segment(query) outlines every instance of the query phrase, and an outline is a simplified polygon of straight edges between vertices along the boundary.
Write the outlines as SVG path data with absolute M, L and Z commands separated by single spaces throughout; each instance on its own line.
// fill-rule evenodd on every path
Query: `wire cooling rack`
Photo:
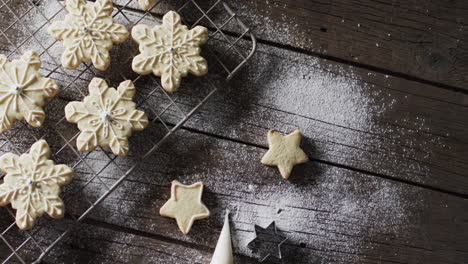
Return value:
M 69 234 L 78 230 L 80 223 L 93 214 L 98 213 L 104 202 L 117 188 L 147 157 L 151 155 L 173 134 L 185 124 L 208 99 L 240 70 L 254 53 L 256 48 L 255 37 L 228 5 L 224 1 L 166 0 L 155 1 L 154 6 L 145 12 L 140 8 L 137 0 L 114 0 L 114 11 L 113 16 L 117 23 L 126 25 L 128 29 L 139 23 L 153 25 L 160 22 L 163 14 L 170 10 L 176 10 L 183 18 L 184 24 L 191 26 L 202 25 L 210 29 L 209 39 L 202 49 L 202 54 L 208 61 L 211 72 L 203 77 L 188 77 L 183 79 L 179 91 L 170 95 L 161 87 L 160 78 L 151 75 L 139 76 L 131 71 L 131 60 L 138 52 L 138 46 L 129 38 L 125 43 L 115 45 L 111 52 L 111 67 L 105 72 L 100 72 L 93 68 L 92 64 L 83 64 L 75 70 L 66 70 L 60 66 L 60 57 L 64 44 L 54 40 L 47 32 L 47 28 L 53 20 L 62 20 L 66 13 L 64 1 L 52 0 L 0 0 L 0 49 L 10 60 L 15 59 L 28 50 L 35 50 L 40 54 L 42 61 L 41 73 L 57 82 L 61 88 L 59 94 L 48 102 L 45 108 L 47 116 L 46 121 L 41 128 L 33 128 L 22 122 L 17 121 L 13 128 L 0 135 L 0 154 L 11 152 L 19 154 L 26 152 L 35 141 L 43 138 L 47 140 L 53 152 L 53 159 L 58 163 L 66 164 L 74 168 L 75 174 L 72 183 L 64 187 L 62 195 L 67 212 L 63 219 L 53 220 L 46 216 L 41 217 L 33 229 L 26 231 L 19 230 L 14 221 L 15 211 L 8 206 L 0 208 L 0 240 L 0 262 L 5 263 L 15 262 L 28 263 L 41 261 Z M 75 142 L 79 132 L 74 124 L 70 124 L 65 120 L 63 108 L 69 101 L 80 101 L 87 93 L 87 85 L 94 76 L 104 78 L 110 86 L 117 87 L 118 83 L 127 79 L 133 80 L 137 88 L 137 98 L 138 108 L 144 110 L 152 122 L 148 128 L 130 137 L 130 154 L 126 157 L 117 157 L 107 150 L 99 148 L 92 152 L 84 153 L 77 151 Z

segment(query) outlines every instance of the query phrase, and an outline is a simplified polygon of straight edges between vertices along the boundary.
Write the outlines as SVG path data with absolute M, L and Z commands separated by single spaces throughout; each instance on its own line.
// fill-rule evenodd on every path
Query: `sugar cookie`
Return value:
M 52 80 L 48 78 L 44 78 L 38 71 L 41 65 L 40 57 L 35 51 L 28 51 L 18 60 L 9 61 L 2 53 L 0 56 L 0 132 L 4 132 L 12 127 L 15 120 L 20 120 L 25 119 L 27 123 L 34 127 L 41 127 L 45 118 L 45 114 L 42 108 L 45 103 L 44 99 L 55 96 L 59 88 L 57 84 Z
M 139 45 L 140 54 L 133 59 L 132 66 L 133 71 L 140 74 L 148 74 L 152 73 L 157 76 L 161 76 L 162 87 L 169 92 L 174 92 L 180 87 L 181 78 L 187 76 L 188 71 L 197 76 L 205 75 L 208 71 L 207 61 L 199 55 L 201 51 L 199 47 L 207 41 L 208 37 L 208 31 L 205 27 L 197 26 L 190 30 L 186 26 L 181 24 L 180 16 L 176 12 L 170 11 L 164 15 L 162 25 L 157 25 L 152 28 L 141 24 L 132 28 L 132 37 Z
M 107 69 L 110 64 L 110 58 L 109 51 L 112 47 L 114 43 L 121 43 L 125 41 L 129 35 L 128 30 L 122 25 L 114 23 L 113 19 L 111 16 L 113 9 L 112 0 L 98 0 L 95 2 L 86 2 L 82 0 L 66 0 L 66 6 L 68 13 L 63 21 L 56 21 L 51 24 L 48 29 L 49 33 L 57 40 L 64 40 L 65 51 L 62 55 L 61 62 L 63 66 L 68 69 L 74 69 L 78 67 L 80 63 L 92 61 L 95 68 L 102 71 Z
M 65 108 L 66 119 L 72 123 L 77 123 L 81 132 L 77 139 L 77 148 L 81 151 L 90 151 L 94 149 L 98 146 L 105 147 L 109 146 L 114 154 L 119 156 L 123 156 L 127 155 L 129 149 L 128 138 L 131 134 L 132 130 L 139 131 L 144 129 L 148 124 L 148 119 L 144 112 L 136 109 L 136 105 L 132 100 L 135 93 L 135 88 L 132 82 L 128 80 L 121 83 L 117 89 L 108 87 L 107 83 L 103 79 L 97 78 L 93 78 L 89 85 L 89 90 L 90 94 L 84 98 L 83 102 L 71 102 Z
M 179 228 L 185 235 L 189 232 L 195 220 L 206 218 L 211 214 L 201 200 L 203 189 L 203 182 L 198 182 L 191 185 L 183 185 L 178 180 L 173 180 L 171 188 L 171 198 L 160 208 L 160 215 L 168 217 L 175 218 Z
M 40 140 L 32 145 L 30 152 L 20 156 L 10 153 L 5 154 L 0 157 L 0 170 L 6 173 L 4 179 L 4 183 L 0 185 L 0 206 L 5 206 L 11 202 L 12 208 L 17 209 L 16 216 L 16 223 L 19 228 L 23 230 L 27 230 L 33 227 L 38 217 L 46 213 L 53 218 L 59 218 L 63 217 L 65 211 L 63 202 L 59 196 L 62 186 L 71 182 L 73 173 L 72 169 L 65 165 L 55 165 L 53 161 L 49 159 L 50 152 L 50 148 L 45 140 Z
M 294 165 L 307 162 L 309 160 L 307 156 L 304 152 L 300 147 L 301 138 L 301 134 L 299 130 L 297 130 L 290 134 L 286 136 L 282 136 L 278 131 L 270 130 L 267 137 L 269 145 L 269 149 L 263 157 L 261 161 L 262 164 L 270 166 L 277 166 L 281 174 L 284 179 L 288 179 L 290 175 Z

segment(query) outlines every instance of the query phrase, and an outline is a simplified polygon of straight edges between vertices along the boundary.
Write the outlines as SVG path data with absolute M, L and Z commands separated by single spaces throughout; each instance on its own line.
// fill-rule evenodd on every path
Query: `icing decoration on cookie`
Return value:
M 71 182 L 73 173 L 72 169 L 65 165 L 55 165 L 53 161 L 49 159 L 50 152 L 50 148 L 45 140 L 40 140 L 32 145 L 29 153 L 20 156 L 10 153 L 5 154 L 0 157 L 0 170 L 6 173 L 3 184 L 0 185 L 0 206 L 5 206 L 10 203 L 12 208 L 16 209 L 16 223 L 19 228 L 23 230 L 27 230 L 33 227 L 38 217 L 46 213 L 53 218 L 59 218 L 63 217 L 65 211 L 63 202 L 59 196 L 62 186 Z
M 224 224 L 219 238 L 211 261 L 210 264 L 233 264 L 233 258 L 232 245 L 230 229 L 229 220 L 229 212 L 227 212 L 225 216 Z
M 56 21 L 51 24 L 48 29 L 49 33 L 57 40 L 64 40 L 65 51 L 62 55 L 61 62 L 63 66 L 68 69 L 74 69 L 78 67 L 80 63 L 92 61 L 96 69 L 101 70 L 106 70 L 110 63 L 109 51 L 112 47 L 114 43 L 121 43 L 125 41 L 129 35 L 128 30 L 122 25 L 114 23 L 113 19 L 111 16 L 113 9 L 112 0 L 98 0 L 95 2 L 86 2 L 82 0 L 66 0 L 66 8 L 69 12 L 63 21 Z
M 281 174 L 284 179 L 288 179 L 290 175 L 294 165 L 295 165 L 307 162 L 309 160 L 307 156 L 304 152 L 300 147 L 301 137 L 301 132 L 297 130 L 290 134 L 286 136 L 282 136 L 278 131 L 270 130 L 267 136 L 268 140 L 269 148 L 268 152 L 264 155 L 261 161 L 262 164 L 270 166 L 277 166 Z
M 52 80 L 48 78 L 44 78 L 39 72 L 41 61 L 39 55 L 33 51 L 28 51 L 22 55 L 19 60 L 10 61 L 2 54 L 0 54 L 0 132 L 3 132 L 11 128 L 15 120 L 20 120 L 25 119 L 27 123 L 34 127 L 41 127 L 45 118 L 45 114 L 42 108 L 45 103 L 44 99 L 52 97 L 56 94 L 59 88 L 57 84 Z
M 140 54 L 133 59 L 132 66 L 133 71 L 140 74 L 148 74 L 152 73 L 157 76 L 161 76 L 162 87 L 169 92 L 174 92 L 180 87 L 181 78 L 187 76 L 188 71 L 197 76 L 205 75 L 208 71 L 207 61 L 199 55 L 201 51 L 199 47 L 207 41 L 208 37 L 208 31 L 205 27 L 197 26 L 190 30 L 186 26 L 181 24 L 180 16 L 176 12 L 170 11 L 164 15 L 162 25 L 157 25 L 152 28 L 143 24 L 137 25 L 132 29 L 132 37 L 139 45 Z
M 171 188 L 171 198 L 160 208 L 160 215 L 176 219 L 179 228 L 185 235 L 189 232 L 195 220 L 206 218 L 211 214 L 201 200 L 203 189 L 203 182 L 198 182 L 191 185 L 183 185 L 178 180 L 173 180 Z
M 148 124 L 148 119 L 144 112 L 136 109 L 136 104 L 131 100 L 135 94 L 135 87 L 130 80 L 122 82 L 117 89 L 108 86 L 104 80 L 99 78 L 93 78 L 89 85 L 89 95 L 84 98 L 83 102 L 71 102 L 65 108 L 66 119 L 72 123 L 77 123 L 81 132 L 77 139 L 77 149 L 81 151 L 90 151 L 94 149 L 98 146 L 105 147 L 109 146 L 114 154 L 119 156 L 123 156 L 127 155 L 129 149 L 128 138 L 133 131 L 142 131 Z
M 156 0 L 139 0 L 139 4 L 142 9 L 145 10 L 149 10 L 156 2 Z

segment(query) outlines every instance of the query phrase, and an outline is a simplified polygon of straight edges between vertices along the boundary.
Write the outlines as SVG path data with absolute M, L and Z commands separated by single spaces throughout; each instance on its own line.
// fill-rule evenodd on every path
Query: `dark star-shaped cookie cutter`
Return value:
M 280 260 L 283 258 L 281 251 L 281 245 L 287 241 L 286 237 L 280 233 L 276 227 L 275 221 L 273 221 L 265 228 L 262 227 L 255 224 L 254 227 L 255 238 L 248 243 L 247 246 L 249 248 L 255 253 L 259 254 L 259 261 L 263 262 L 270 257 L 274 257 Z

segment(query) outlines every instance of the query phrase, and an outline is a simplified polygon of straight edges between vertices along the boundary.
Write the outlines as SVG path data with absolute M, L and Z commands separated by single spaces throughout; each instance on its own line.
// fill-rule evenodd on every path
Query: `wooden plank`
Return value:
M 233 230 L 236 252 L 243 255 L 251 255 L 245 244 L 253 238 L 253 222 L 264 226 L 273 220 L 277 221 L 279 228 L 290 238 L 285 251 L 299 258 L 293 263 L 308 263 L 311 258 L 318 258 L 327 263 L 376 263 L 462 263 L 468 256 L 466 249 L 468 241 L 468 223 L 464 214 L 468 201 L 457 197 L 314 162 L 296 168 L 295 177 L 290 181 L 282 180 L 275 169 L 263 166 L 258 161 L 265 149 L 233 142 L 181 130 L 177 135 L 140 167 L 115 193 L 110 196 L 92 217 L 98 220 L 129 228 L 128 232 L 143 232 L 204 246 L 213 249 L 221 228 L 223 211 L 229 208 L 232 212 Z M 213 213 L 212 217 L 196 222 L 190 234 L 186 237 L 179 232 L 174 220 L 159 216 L 159 207 L 170 197 L 170 182 L 173 178 L 188 183 L 201 180 L 205 183 L 204 201 Z M 153 136 L 149 129 L 134 136 L 132 143 L 142 143 Z M 100 173 L 103 181 L 114 181 L 118 175 L 114 168 Z M 92 159 L 98 164 L 106 162 L 105 155 L 96 151 Z M 90 192 L 100 192 L 104 187 L 96 181 Z M 84 166 L 77 168 L 77 174 L 82 176 L 90 173 Z M 119 166 L 125 169 L 128 165 L 128 159 L 117 159 Z
M 289 260 L 299 264 L 306 263 L 311 259 L 328 263 L 376 263 L 461 263 L 468 258 L 466 247 L 468 243 L 468 223 L 464 208 L 468 205 L 468 200 L 428 189 L 376 177 L 316 162 L 312 162 L 296 167 L 294 175 L 290 181 L 282 180 L 276 169 L 263 166 L 258 162 L 265 149 L 213 137 L 185 130 L 181 130 L 143 164 L 109 197 L 90 216 L 97 221 L 90 224 L 108 225 L 115 230 L 165 241 L 171 244 L 182 244 L 205 252 L 200 254 L 209 258 L 222 226 L 223 213 L 230 208 L 235 250 L 240 255 L 252 256 L 246 245 L 253 237 L 253 224 L 267 225 L 272 219 L 290 240 L 284 248 Z M 141 156 L 142 148 L 133 148 L 129 157 L 115 159 L 116 164 L 107 165 L 110 158 L 100 150 L 93 151 L 85 160 L 92 167 L 93 171 L 83 163 L 77 164 L 73 183 L 64 189 L 67 213 L 80 215 L 87 207 L 86 200 L 94 201 L 106 191 L 104 184 L 110 187 L 134 162 L 134 158 Z M 170 196 L 170 181 L 176 178 L 186 183 L 202 180 L 206 184 L 203 200 L 212 212 L 212 217 L 196 222 L 189 236 L 182 235 L 173 219 L 161 217 L 157 211 Z M 132 146 L 148 146 L 148 140 L 160 137 L 164 131 L 160 125 L 154 125 L 130 138 Z M 76 158 L 70 153 L 65 152 L 55 156 L 55 160 L 73 165 Z M 74 197 L 69 194 L 80 189 L 100 168 L 104 168 L 88 187 Z M 55 153 L 62 146 L 62 142 L 53 140 L 53 133 L 48 133 L 46 137 Z M 38 238 L 46 244 L 50 239 L 47 227 Z M 66 219 L 52 222 L 62 230 L 66 224 Z M 92 236 L 86 243 L 72 242 L 73 247 L 80 247 L 95 240 Z M 74 232 L 82 232 L 86 227 L 76 226 Z M 112 248 L 105 253 L 115 255 Z M 96 240 L 102 234 L 96 232 Z M 57 252 L 63 250 L 59 244 Z M 60 233 L 55 230 L 54 237 Z
M 96 225 L 83 224 L 62 243 L 45 258 L 43 263 L 152 263 L 171 264 L 178 263 L 182 264 L 207 263 L 212 255 L 202 250 L 191 248 L 189 244 L 177 244 L 152 238 L 127 233 L 122 230 L 111 229 L 97 226 Z M 20 251 L 22 259 L 30 263 L 35 260 L 40 253 L 39 249 L 31 243 L 25 246 L 25 248 Z M 236 256 L 236 260 L 243 263 L 253 263 L 252 260 L 241 256 Z M 17 258 L 13 257 L 8 263 L 20 263 Z M 6 250 L 2 252 L 9 255 L 10 251 Z
M 75 263 L 155 263 L 168 264 L 181 263 L 193 264 L 209 263 L 211 257 L 211 253 L 200 249 L 195 249 L 196 245 L 186 244 L 177 244 L 155 238 L 141 236 L 127 233 L 115 226 L 109 229 L 109 225 L 103 225 L 107 228 L 97 227 L 95 222 L 94 225 L 87 224 L 83 225 L 83 232 L 74 234 L 63 246 L 53 251 L 52 255 L 46 258 L 46 262 L 53 263 L 70 263 L 70 258 Z M 235 256 L 235 260 L 239 263 L 244 263 L 248 264 L 255 263 L 252 259 L 241 256 Z
M 376 174 L 464 195 L 468 193 L 467 171 L 468 155 L 468 127 L 468 96 L 460 93 L 438 89 L 434 87 L 328 61 L 305 56 L 301 54 L 261 45 L 260 50 L 251 63 L 228 87 L 220 82 L 221 91 L 185 126 L 189 128 L 223 137 L 266 147 L 265 133 L 271 128 L 284 132 L 300 129 L 304 133 L 306 144 L 312 158 Z M 187 113 L 197 104 L 201 94 L 207 93 L 200 87 L 193 87 L 189 80 L 177 96 L 180 107 Z M 151 110 L 161 111 L 170 103 L 163 93 L 153 93 L 145 106 L 149 114 Z M 151 91 L 154 84 L 150 78 L 146 77 L 137 82 L 141 99 Z M 161 117 L 166 121 L 174 123 L 181 119 L 177 109 L 171 108 Z M 70 100 L 81 96 L 72 88 L 61 91 L 61 96 Z M 70 80 L 57 73 L 53 75 L 64 87 Z M 86 79 L 79 83 L 80 89 L 86 93 Z M 49 64 L 45 68 L 54 69 Z M 276 73 L 272 79 L 270 72 Z
M 342 0 L 332 2 L 303 0 L 259 0 L 255 1 L 241 0 L 228 2 L 262 42 L 353 65 L 431 84 L 450 89 L 468 90 L 466 73 L 467 69 L 466 63 L 468 46 L 468 32 L 466 28 L 468 24 L 468 4 L 464 1 L 454 1 L 446 0 L 434 2 L 408 1 L 387 1 L 354 0 L 350 1 Z M 221 6 L 210 10 L 210 16 L 217 26 L 222 25 L 226 18 Z M 194 5 L 189 4 L 181 12 L 188 21 L 196 21 L 200 14 Z M 151 11 L 160 16 L 168 10 L 167 3 L 163 2 Z M 128 4 L 128 0 L 116 0 L 117 5 L 140 10 L 135 1 Z M 201 1 L 198 6 L 207 11 L 215 1 Z M 185 0 L 171 1 L 171 6 L 178 8 L 187 2 Z M 242 29 L 228 25 L 226 29 L 239 33 Z M 214 29 L 215 25 L 205 19 L 201 23 Z
M 415 183 L 464 195 L 468 193 L 467 175 L 468 171 L 468 127 L 468 96 L 463 94 L 367 70 L 261 44 L 258 53 L 246 69 L 227 87 L 220 81 L 221 92 L 186 126 L 193 129 L 232 139 L 266 147 L 265 134 L 270 127 L 286 133 L 298 128 L 303 131 L 312 158 L 346 167 L 367 171 L 378 175 Z M 207 91 L 205 87 L 193 87 L 194 77 L 184 80 L 183 91 L 175 94 L 181 108 L 187 112 L 194 107 Z M 86 73 L 77 85 L 68 86 L 71 77 L 65 77 L 61 71 L 57 71 L 52 75 L 65 89 L 60 92 L 61 97 L 73 100 L 82 97 L 76 90 L 86 93 L 87 79 L 92 78 L 92 74 Z M 131 55 L 137 51 L 135 45 L 129 40 L 126 44 L 116 46 L 116 51 L 131 50 L 126 56 L 113 63 L 110 70 L 102 75 L 115 80 L 114 85 L 123 78 L 117 72 L 122 72 L 127 76 L 131 76 L 128 65 L 120 63 L 131 59 Z M 170 103 L 163 93 L 154 93 L 145 108 L 162 110 Z M 144 77 L 137 83 L 141 98 L 155 87 L 152 78 Z M 162 116 L 166 121 L 174 123 L 181 119 L 177 109 L 171 108 Z M 212 40 L 205 47 L 222 53 L 224 43 Z M 60 42 L 47 52 L 58 61 L 62 48 Z M 142 15 L 136 11 L 125 11 L 126 18 L 135 21 Z M 47 33 L 40 31 L 37 38 L 48 45 L 51 41 Z M 54 70 L 56 66 L 50 64 L 49 56 L 45 55 L 44 69 Z M 48 15 L 54 14 L 54 7 L 44 8 Z M 217 75 L 212 73 L 206 80 L 213 81 Z M 144 23 L 154 23 L 147 18 Z M 73 75 L 77 71 L 65 71 Z
M 220 94 L 187 128 L 213 134 L 215 138 L 195 133 L 184 132 L 163 148 L 107 201 L 93 217 L 124 227 L 126 233 L 148 232 L 147 236 L 156 236 L 213 248 L 221 225 L 222 209 L 229 208 L 238 213 L 233 216 L 237 243 L 236 250 L 242 254 L 250 254 L 244 244 L 253 237 L 251 223 L 267 224 L 271 219 L 276 219 L 291 238 L 287 251 L 300 258 L 293 263 L 300 263 L 309 257 L 317 257 L 334 263 L 347 262 L 372 263 L 378 262 L 445 263 L 461 263 L 467 259 L 466 215 L 466 199 L 373 176 L 417 183 L 464 196 L 466 188 L 466 96 L 405 80 L 338 64 L 263 46 L 256 62 L 235 82 Z M 304 148 L 317 159 L 337 165 L 369 171 L 369 175 L 319 163 L 310 163 L 297 169 L 290 182 L 281 180 L 276 171 L 256 164 L 265 149 L 265 131 L 273 127 L 284 132 L 300 127 L 306 134 Z M 214 217 L 197 223 L 190 238 L 180 235 L 173 220 L 159 217 L 156 211 L 168 197 L 169 181 L 176 177 L 188 182 L 203 179 L 207 183 L 206 202 L 214 211 Z M 86 159 L 95 170 L 104 167 L 102 182 L 95 180 L 76 204 L 67 203 L 68 211 L 80 213 L 87 206 L 83 197 L 94 200 L 105 192 L 102 183 L 113 184 L 120 173 L 115 165 L 106 166 L 108 159 L 101 151 L 95 151 Z M 158 124 L 132 137 L 133 148 L 130 157 L 117 159 L 120 168 L 129 168 L 148 145 L 148 139 L 159 139 L 163 132 Z M 64 101 L 56 98 L 48 107 L 47 112 L 52 113 L 43 129 L 30 129 L 37 136 L 45 135 L 57 151 L 63 142 L 48 131 L 54 127 L 54 113 L 60 116 Z M 84 184 L 92 175 L 90 169 L 80 163 L 73 185 L 66 188 L 66 195 Z M 201 88 L 186 86 L 186 93 L 178 93 L 180 106 L 185 110 L 192 108 L 196 102 L 193 97 Z M 168 102 L 161 93 L 156 93 L 149 102 L 151 106 L 161 110 Z M 150 91 L 148 79 L 143 78 L 138 89 L 140 98 Z M 62 90 L 60 96 L 73 101 L 79 97 L 74 89 Z M 77 160 L 69 150 L 67 155 L 59 154 L 54 158 L 72 164 Z M 56 72 L 53 76 L 63 88 L 71 79 Z M 76 132 L 74 125 L 56 128 L 70 137 Z M 16 139 L 27 139 L 26 144 L 35 140 L 22 130 Z M 163 119 L 175 121 L 175 109 L 170 109 Z M 86 81 L 78 80 L 78 88 L 85 90 Z M 248 145 L 222 140 L 215 137 L 244 142 Z M 201 234 L 211 234 L 209 240 Z M 54 69 L 45 63 L 45 69 Z M 54 55 L 61 51 L 52 49 Z M 271 72 L 278 72 L 274 79 Z
M 376 67 L 383 71 L 387 70 L 403 76 L 409 76 L 468 90 L 467 80 L 468 30 L 468 6 L 466 1 L 439 1 L 435 2 L 407 1 L 369 1 L 353 0 L 327 1 L 293 0 L 253 1 L 243 0 L 230 2 L 260 39 L 292 48 L 298 48 L 307 53 L 311 52 L 368 67 Z
M 261 45 L 260 51 L 245 71 L 227 87 L 222 83 L 218 84 L 223 88 L 186 126 L 190 128 L 228 138 L 266 147 L 265 134 L 270 127 L 286 133 L 299 128 L 304 134 L 306 143 L 312 158 L 389 177 L 461 194 L 467 194 L 468 134 L 466 134 L 468 121 L 467 95 L 439 89 L 429 86 L 323 60 L 319 60 L 299 54 Z M 52 75 L 64 89 L 60 93 L 60 97 L 72 100 L 82 97 L 76 90 L 86 93 L 87 79 L 93 77 L 88 74 L 69 88 L 70 77 L 57 72 Z M 178 106 L 188 113 L 208 91 L 202 87 L 193 87 L 189 80 L 178 95 Z M 152 94 L 144 107 L 151 116 L 156 116 L 151 111 L 160 112 L 171 103 L 161 91 Z M 139 100 L 148 95 L 155 85 L 149 77 L 145 77 L 135 84 L 139 87 Z M 173 106 L 162 117 L 165 121 L 174 123 L 180 121 L 181 115 Z M 53 70 L 55 66 L 45 63 L 43 68 Z M 113 84 L 117 84 L 121 77 L 117 76 Z M 275 72 L 275 77 L 271 78 L 270 72 Z M 59 114 L 62 109 L 56 108 Z
M 438 89 L 430 86 L 320 59 L 262 45 L 258 54 L 248 67 L 231 84 L 231 88 L 224 88 L 205 110 L 195 116 L 189 127 L 221 136 L 265 146 L 265 132 L 271 128 L 286 132 L 297 128 L 303 131 L 313 152 L 312 157 L 317 159 L 450 191 L 466 194 L 468 189 L 466 180 L 468 159 L 467 134 L 468 115 L 466 106 L 468 102 L 467 95 Z M 88 73 L 82 76 L 86 79 L 68 87 L 71 77 L 65 77 L 59 70 L 52 75 L 65 89 L 59 95 L 72 100 L 82 97 L 76 88 L 86 93 L 87 80 L 93 76 Z M 199 97 L 190 85 L 190 79 L 184 86 L 185 92 L 176 94 L 182 107 L 187 112 L 199 102 L 190 96 Z M 148 103 L 161 110 L 169 103 L 163 94 L 157 92 Z M 136 84 L 142 88 L 141 95 L 148 94 L 154 84 L 149 78 L 144 78 Z M 163 117 L 168 121 L 174 122 L 177 109 L 169 109 Z M 55 65 L 49 65 L 50 60 L 45 54 L 44 69 L 55 70 Z M 61 49 L 57 48 L 49 51 L 52 56 L 59 58 Z M 212 42 L 209 47 L 216 49 L 219 42 Z M 114 84 L 121 80 L 121 76 L 116 74 Z M 270 72 L 275 72 L 275 77 L 271 78 Z M 125 64 L 124 72 L 129 73 Z M 195 91 L 202 91 L 199 86 Z
M 295 53 L 262 45 L 257 55 L 245 71 L 234 80 L 229 87 L 224 87 L 218 95 L 187 125 L 191 128 L 224 137 L 266 147 L 265 133 L 270 127 L 286 133 L 298 128 L 303 132 L 312 157 L 317 159 L 399 179 L 406 180 L 450 191 L 467 194 L 467 134 L 468 114 L 466 106 L 468 101 L 467 96 L 459 93 L 445 91 L 429 86 L 323 60 L 318 60 Z M 190 99 L 186 99 L 187 109 L 191 107 Z M 180 100 L 185 103 L 183 95 Z M 160 101 L 154 100 L 156 106 Z
M 468 150 L 467 128 L 468 120 L 467 95 L 446 91 L 442 92 L 437 88 L 323 60 L 318 60 L 295 53 L 261 45 L 259 52 L 247 69 L 232 82 L 229 88 L 225 88 L 188 124 L 192 128 L 224 137 L 266 147 L 265 133 L 272 128 L 287 133 L 299 128 L 304 134 L 306 143 L 313 158 L 354 168 L 464 194 L 467 194 Z
M 362 1 L 336 1 L 332 3 L 303 0 L 249 1 L 242 0 L 231 3 L 246 22 L 261 39 L 271 44 L 294 49 L 299 51 L 366 67 L 380 71 L 388 71 L 402 77 L 427 80 L 443 87 L 467 89 L 466 82 L 466 67 L 465 63 L 468 34 L 466 29 L 468 10 L 463 1 L 439 1 L 435 3 L 421 3 L 417 1 L 391 2 L 393 3 Z M 219 25 L 226 19 L 219 7 L 209 13 L 214 17 L 213 21 Z M 189 21 L 198 18 L 199 13 L 194 12 L 194 6 L 181 11 Z M 139 10 L 136 1 L 128 4 L 128 0 L 117 0 L 115 4 Z M 49 9 L 50 3 L 38 5 L 41 11 L 52 16 L 55 9 Z M 167 8 L 166 4 L 154 10 L 160 16 Z M 23 40 L 26 36 L 16 35 L 6 32 L 10 38 L 15 36 L 15 40 Z M 201 2 L 200 6 L 206 10 L 213 2 Z M 12 15 L 6 12 L 4 20 L 14 21 Z M 213 28 L 215 26 L 205 19 L 201 23 Z M 240 32 L 239 28 L 227 26 L 229 30 Z M 176 2 L 174 6 L 181 6 L 183 1 Z M 27 7 L 20 5 L 20 10 L 26 11 Z M 46 21 L 39 18 L 38 26 Z M 59 6 L 56 1 L 49 1 L 55 6 Z M 3 37 L 1 42 L 8 43 Z

